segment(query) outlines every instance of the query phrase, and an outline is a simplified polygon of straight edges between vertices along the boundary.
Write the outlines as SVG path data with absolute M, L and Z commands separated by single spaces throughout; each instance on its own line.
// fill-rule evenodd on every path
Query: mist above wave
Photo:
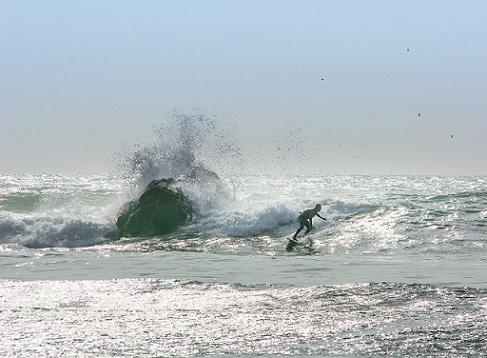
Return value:
M 199 168 L 219 174 L 229 168 L 238 166 L 241 158 L 239 145 L 217 121 L 214 117 L 199 113 L 186 113 L 174 112 L 169 115 L 168 119 L 154 128 L 154 138 L 146 143 L 136 145 L 134 151 L 121 153 L 119 157 L 119 163 L 122 173 L 133 181 L 136 194 L 140 194 L 144 190 L 148 183 L 155 179 L 166 178 L 176 178 L 189 175 Z M 204 181 L 204 175 L 200 179 Z

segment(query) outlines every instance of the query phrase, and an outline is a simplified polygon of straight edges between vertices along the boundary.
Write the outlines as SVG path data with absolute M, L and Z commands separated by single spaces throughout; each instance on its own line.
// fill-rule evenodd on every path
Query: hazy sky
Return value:
M 257 171 L 266 166 L 282 172 L 307 171 L 328 174 L 487 174 L 487 1 L 248 1 L 55 1 L 0 1 L 0 172 L 100 172 L 113 170 L 113 154 L 134 144 L 151 140 L 153 127 L 171 111 L 193 111 L 215 116 L 239 141 L 247 163 L 252 162 Z

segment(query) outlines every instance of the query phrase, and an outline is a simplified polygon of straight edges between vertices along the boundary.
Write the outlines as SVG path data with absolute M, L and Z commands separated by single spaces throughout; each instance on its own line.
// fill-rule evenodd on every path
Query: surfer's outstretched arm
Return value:
M 323 220 L 327 221 L 327 219 L 321 216 L 317 213 L 316 216 L 317 216 Z

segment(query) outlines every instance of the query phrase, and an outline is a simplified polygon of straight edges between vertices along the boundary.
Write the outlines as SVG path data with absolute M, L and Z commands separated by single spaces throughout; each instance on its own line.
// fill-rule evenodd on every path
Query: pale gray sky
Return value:
M 248 171 L 274 170 L 278 173 L 309 172 L 332 174 L 487 174 L 487 99 L 487 3 L 483 1 L 136 1 L 0 1 L 0 172 L 102 172 L 114 169 L 113 155 L 122 149 L 151 140 L 153 127 L 171 111 L 197 111 L 216 117 L 240 143 Z

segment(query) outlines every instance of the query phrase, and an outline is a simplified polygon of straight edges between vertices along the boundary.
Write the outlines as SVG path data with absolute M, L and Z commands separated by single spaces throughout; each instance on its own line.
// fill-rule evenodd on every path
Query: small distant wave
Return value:
M 26 192 L 28 193 L 20 192 L 4 195 L 0 195 L 0 210 L 15 212 L 30 212 L 34 211 L 38 208 L 41 203 L 42 196 L 38 193 Z
M 451 193 L 432 196 L 427 199 L 429 201 L 447 201 L 453 199 L 465 199 L 470 198 L 483 199 L 487 199 L 487 191 L 464 191 L 466 192 Z
M 371 213 L 382 207 L 378 204 L 362 203 L 346 202 L 338 200 L 325 200 L 321 202 L 323 209 L 323 213 L 328 216 L 332 218 L 349 218 L 358 215 L 364 214 Z
M 210 282 L 194 280 L 176 279 L 151 279 L 153 290 L 189 288 L 187 289 L 205 290 L 219 290 L 223 288 L 236 291 L 256 291 L 275 290 L 276 292 L 289 293 L 293 295 L 300 292 L 308 299 L 331 299 L 335 296 L 339 298 L 349 295 L 358 295 L 362 296 L 379 295 L 388 303 L 397 303 L 411 299 L 424 299 L 429 297 L 442 298 L 482 298 L 487 297 L 487 289 L 483 288 L 469 287 L 448 287 L 425 283 L 378 282 L 369 282 L 310 286 L 302 288 L 284 285 L 259 283 L 260 284 L 247 284 L 236 282 Z M 393 297 L 392 293 L 397 293 Z

